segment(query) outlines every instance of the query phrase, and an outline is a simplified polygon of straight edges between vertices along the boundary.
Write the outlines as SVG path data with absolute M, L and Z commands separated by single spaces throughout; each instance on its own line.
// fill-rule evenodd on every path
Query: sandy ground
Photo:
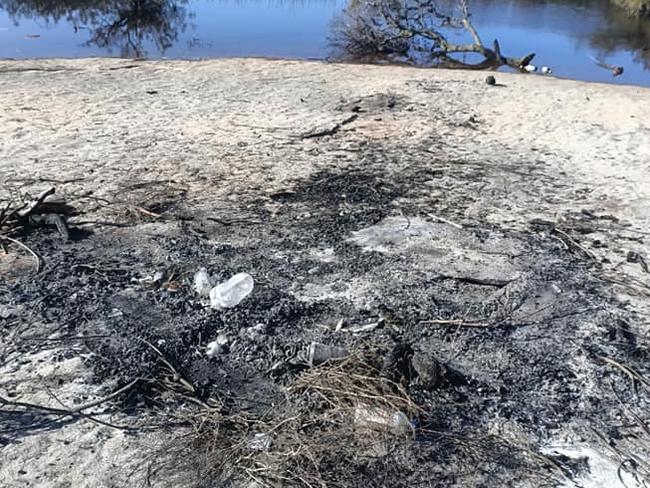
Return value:
M 526 229 L 534 218 L 564 224 L 588 215 L 602 216 L 579 241 L 586 253 L 603 264 L 603 276 L 615 276 L 612 288 L 640 319 L 632 325 L 640 343 L 648 339 L 647 318 L 648 276 L 639 263 L 627 261 L 629 251 L 648 257 L 647 237 L 650 231 L 650 89 L 591 84 L 538 76 L 497 74 L 498 87 L 486 86 L 483 73 L 290 61 L 244 60 L 131 62 L 124 60 L 89 59 L 0 62 L 0 166 L 1 196 L 29 191 L 35 194 L 49 186 L 86 211 L 76 221 L 109 221 L 129 210 L 96 204 L 117 199 L 156 212 L 182 191 L 186 206 L 228 219 L 240 217 L 247 208 L 240 203 L 284 191 L 322 171 L 352 168 L 388 156 L 397 173 L 428 164 L 443 154 L 448 161 L 462 161 L 454 171 L 478 171 L 466 181 L 467 199 L 449 198 L 444 185 L 419 189 L 432 204 L 427 213 L 464 227 L 474 222 L 506 229 Z M 1 486 L 134 486 L 129 479 L 140 444 L 151 444 L 146 435 L 132 436 L 81 420 L 53 429 L 39 430 L 1 447 L 0 480 Z M 27 358 L 7 345 L 0 358 L 0 392 L 29 401 L 53 404 L 52 391 L 64 405 L 82 394 L 91 399 L 104 393 L 86 385 L 85 353 L 51 365 L 52 347 Z M 583 486 L 613 486 L 620 461 L 609 460 L 602 447 L 591 443 L 581 452 L 593 452 L 599 466 L 580 480 Z M 32 265 L 25 257 L 22 269 L 14 254 L 0 258 L 0 269 L 9 283 Z M 579 452 L 578 439 L 567 431 L 564 439 L 557 438 L 558 452 Z M 339 125 L 353 114 L 359 115 L 331 136 L 307 138 L 303 135 Z M 152 195 L 136 185 L 142 181 L 158 181 L 165 186 L 164 195 Z M 386 243 L 371 236 L 357 243 L 386 251 Z M 323 295 L 323 288 L 304 286 L 295 295 Z M 167 232 L 153 224 L 138 226 L 138 232 Z M 9 326 L 18 312 L 7 309 L 1 316 Z M 397 217 L 406 215 L 398 203 L 391 211 Z M 406 247 L 422 246 L 417 235 Z M 267 206 L 273 216 L 278 206 L 269 200 Z

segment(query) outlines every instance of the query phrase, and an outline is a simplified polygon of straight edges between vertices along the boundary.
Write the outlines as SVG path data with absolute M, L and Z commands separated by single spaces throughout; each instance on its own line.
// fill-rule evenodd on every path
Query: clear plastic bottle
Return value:
M 254 287 L 254 282 L 252 277 L 247 273 L 238 273 L 225 282 L 214 287 L 210 292 L 210 298 L 212 307 L 217 308 L 231 308 L 236 306 L 247 296 L 251 293 Z

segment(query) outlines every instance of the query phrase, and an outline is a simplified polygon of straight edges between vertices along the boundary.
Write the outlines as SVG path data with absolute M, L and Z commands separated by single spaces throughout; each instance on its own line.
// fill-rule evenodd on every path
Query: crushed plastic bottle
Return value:
M 324 363 L 330 360 L 340 359 L 349 355 L 348 351 L 344 348 L 336 346 L 331 346 L 318 343 L 312 342 L 308 350 L 308 362 L 311 367 Z
M 201 267 L 198 271 L 194 276 L 194 288 L 199 295 L 203 296 L 208 297 L 213 286 L 209 275 L 205 267 Z
M 254 287 L 254 282 L 252 277 L 247 273 L 238 273 L 225 282 L 214 287 L 209 293 L 212 307 L 217 308 L 231 308 L 236 306 L 247 296 L 251 293 Z
M 273 442 L 272 438 L 268 434 L 262 433 L 254 433 L 249 439 L 248 443 L 248 447 L 252 450 L 262 451 L 266 451 L 270 450 Z
M 389 432 L 400 435 L 409 433 L 413 431 L 414 425 L 408 418 L 404 412 L 398 411 L 393 411 L 380 407 L 373 407 L 365 405 L 358 405 L 355 410 L 354 423 L 358 428 Z

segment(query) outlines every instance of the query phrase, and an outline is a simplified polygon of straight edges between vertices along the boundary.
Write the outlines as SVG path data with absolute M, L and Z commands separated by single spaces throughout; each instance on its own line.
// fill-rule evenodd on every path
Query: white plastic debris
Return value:
M 194 288 L 197 293 L 201 296 L 208 297 L 212 288 L 211 280 L 206 268 L 202 266 L 194 277 Z
M 252 450 L 267 451 L 271 449 L 272 443 L 272 438 L 268 434 L 262 433 L 254 433 L 248 442 L 248 447 Z
M 223 350 L 223 346 L 221 346 L 217 341 L 213 341 L 209 343 L 208 343 L 206 347 L 206 355 L 211 359 L 219 355 Z
M 346 329 L 349 332 L 354 333 L 358 333 L 371 331 L 375 329 L 381 325 L 383 323 L 380 321 L 375 321 L 377 322 L 373 322 L 366 324 L 353 326 Z
M 413 431 L 413 426 L 404 412 L 398 411 L 390 411 L 384 408 L 372 407 L 364 405 L 358 405 L 355 410 L 354 423 L 359 428 L 364 428 L 374 430 L 391 432 L 395 434 L 406 434 Z
M 247 296 L 251 293 L 254 287 L 254 282 L 252 277 L 247 273 L 238 273 L 225 282 L 214 287 L 209 293 L 212 308 L 231 308 L 236 306 Z
M 219 333 L 217 337 L 215 343 L 216 341 L 218 345 L 223 346 L 227 345 L 229 343 L 229 339 L 227 335 L 223 333 Z
M 219 333 L 214 341 L 210 342 L 206 347 L 206 354 L 209 358 L 213 358 L 222 353 L 227 351 L 227 346 L 229 342 L 229 337 L 223 333 Z

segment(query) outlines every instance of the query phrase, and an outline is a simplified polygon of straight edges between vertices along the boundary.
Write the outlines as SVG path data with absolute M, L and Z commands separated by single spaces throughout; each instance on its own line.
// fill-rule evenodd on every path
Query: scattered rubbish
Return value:
M 229 342 L 228 336 L 222 333 L 219 333 L 215 341 L 210 342 L 206 347 L 206 355 L 211 359 L 227 351 L 227 347 Z
M 343 329 L 343 328 L 346 324 L 345 320 L 344 319 L 340 319 L 337 323 L 335 327 L 335 331 L 337 332 Z
M 216 341 L 214 341 L 209 343 L 206 347 L 206 355 L 211 359 L 215 357 L 221 353 L 221 349 L 222 349 Z
M 225 282 L 214 287 L 209 293 L 212 308 L 231 308 L 236 306 L 247 296 L 251 293 L 254 287 L 254 282 L 252 277 L 246 273 L 238 273 Z
M 485 80 L 486 84 L 493 86 L 496 84 L 496 80 L 494 76 L 492 75 L 488 75 Z
M 213 286 L 212 285 L 210 277 L 205 267 L 201 267 L 198 272 L 194 276 L 194 288 L 197 293 L 201 296 L 208 297 Z
M 354 423 L 357 428 L 386 432 L 390 432 L 397 435 L 409 434 L 415 428 L 405 413 L 400 411 L 393 411 L 383 408 L 364 405 L 360 405 L 355 408 L 354 419 Z
M 263 451 L 267 451 L 271 449 L 272 443 L 272 438 L 268 434 L 262 433 L 254 433 L 248 442 L 248 447 L 252 450 Z
M 140 278 L 133 278 L 132 281 L 139 284 L 144 287 L 152 289 L 156 289 L 161 287 L 165 287 L 170 282 L 167 278 L 167 273 L 164 271 L 157 271 L 151 275 Z M 173 277 L 173 272 L 170 276 L 170 278 Z
M 523 66 L 523 70 L 530 73 L 535 72 L 537 71 L 537 67 L 533 65 L 528 64 L 528 65 Z
M 550 67 L 546 66 L 542 66 L 541 69 L 541 73 L 544 74 L 552 74 L 552 69 Z
M 168 291 L 173 293 L 179 291 L 181 287 L 180 283 L 176 281 L 168 281 L 162 284 L 162 288 L 163 288 Z
M 383 324 L 384 320 L 378 320 L 380 321 L 372 322 L 367 324 L 354 326 L 344 329 L 349 332 L 354 333 L 368 332 L 373 330 Z M 336 329 L 339 330 L 341 329 Z
M 116 308 L 113 308 L 109 314 L 106 316 L 109 318 L 118 318 L 123 316 L 124 315 L 122 311 Z
M 336 359 L 340 359 L 345 357 L 348 355 L 348 351 L 344 348 L 337 346 L 330 346 L 314 342 L 312 342 L 309 348 L 309 365 L 312 367 L 324 363 L 329 360 Z

